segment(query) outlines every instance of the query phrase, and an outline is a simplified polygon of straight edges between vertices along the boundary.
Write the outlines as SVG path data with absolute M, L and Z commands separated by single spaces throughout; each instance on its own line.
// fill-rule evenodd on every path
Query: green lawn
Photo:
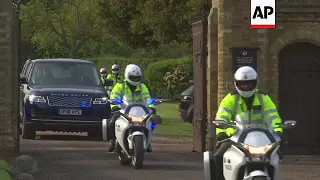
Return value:
M 162 103 L 156 107 L 158 116 L 161 116 L 162 120 L 162 124 L 157 125 L 157 126 L 154 132 L 155 134 L 160 135 L 173 137 L 177 137 L 185 139 L 191 139 L 193 135 L 192 124 L 190 123 L 183 122 L 180 118 L 178 112 L 178 104 L 176 103 Z

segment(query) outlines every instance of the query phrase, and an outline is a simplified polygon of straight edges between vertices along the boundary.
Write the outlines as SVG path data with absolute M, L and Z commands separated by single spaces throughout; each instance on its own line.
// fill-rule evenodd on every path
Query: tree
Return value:
M 202 5 L 201 0 L 103 0 L 101 2 L 100 9 L 101 15 L 110 33 L 116 37 L 120 41 L 125 43 L 133 48 L 156 48 L 162 44 L 167 44 L 173 42 L 182 43 L 186 42 L 190 44 L 192 39 L 191 32 L 191 24 L 199 14 Z M 208 10 L 210 9 L 211 1 L 205 1 L 205 13 L 208 14 Z
M 144 31 L 138 32 L 133 31 L 133 27 L 132 22 L 138 18 L 142 15 L 138 8 L 143 2 L 139 0 L 101 0 L 100 5 L 100 13 L 101 17 L 104 21 L 104 27 L 108 29 L 108 30 L 115 38 L 119 42 L 121 42 L 130 47 L 135 49 L 141 47 L 156 46 L 157 42 L 152 39 L 153 34 L 152 30 L 145 26 L 141 27 Z
M 89 40 L 98 39 L 105 35 L 103 30 L 100 25 L 101 22 L 98 15 L 99 4 L 100 0 L 30 0 L 25 5 L 21 5 L 20 12 L 20 18 L 22 21 L 22 27 L 25 38 L 28 38 L 33 44 L 37 46 L 39 52 L 45 56 L 69 56 L 72 58 L 77 58 L 80 50 Z

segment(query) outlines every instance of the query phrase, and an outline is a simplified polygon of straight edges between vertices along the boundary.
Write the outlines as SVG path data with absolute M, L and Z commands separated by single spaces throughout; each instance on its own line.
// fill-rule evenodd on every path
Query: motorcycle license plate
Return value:
M 133 124 L 132 122 L 133 126 L 141 126 L 145 125 L 141 122 L 133 122 Z

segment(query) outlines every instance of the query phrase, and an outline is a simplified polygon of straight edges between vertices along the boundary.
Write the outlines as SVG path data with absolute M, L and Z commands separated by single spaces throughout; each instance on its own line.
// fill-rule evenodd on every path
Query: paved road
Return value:
M 42 133 L 41 138 L 36 140 L 21 140 L 21 153 L 31 155 L 38 161 L 39 167 L 39 171 L 35 178 L 38 180 L 104 180 L 110 179 L 115 180 L 185 180 L 204 179 L 203 175 L 202 158 L 201 154 L 191 152 L 192 147 L 190 143 L 174 140 L 170 140 L 162 138 L 156 138 L 153 147 L 154 152 L 146 155 L 145 167 L 139 170 L 135 170 L 130 166 L 121 166 L 115 153 L 106 153 L 106 143 L 91 141 L 83 136 L 54 136 Z M 289 158 L 283 167 L 285 175 L 285 180 L 302 180 L 306 179 L 311 180 L 316 179 L 320 180 L 320 157 L 315 158 L 305 157 L 300 157 L 298 162 L 293 158 Z

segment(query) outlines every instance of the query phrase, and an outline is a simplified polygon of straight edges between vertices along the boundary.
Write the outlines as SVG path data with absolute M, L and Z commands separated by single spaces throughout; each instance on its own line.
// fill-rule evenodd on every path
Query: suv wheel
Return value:
M 193 109 L 191 109 L 188 111 L 187 122 L 192 123 L 193 123 Z
M 25 114 L 23 112 L 22 123 L 22 138 L 25 139 L 35 139 L 36 135 L 36 129 L 34 128 L 29 124 L 28 125 L 26 121 L 27 121 Z

